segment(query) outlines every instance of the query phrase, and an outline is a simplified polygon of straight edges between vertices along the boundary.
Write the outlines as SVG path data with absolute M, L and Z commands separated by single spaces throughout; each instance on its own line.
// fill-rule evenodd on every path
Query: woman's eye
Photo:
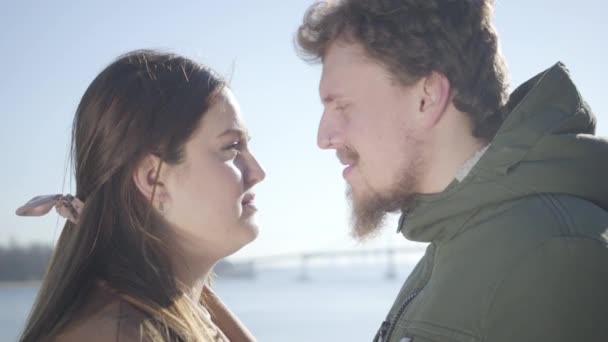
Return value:
M 243 149 L 245 147 L 245 143 L 242 141 L 234 141 L 224 147 L 224 151 L 240 153 Z
M 242 147 L 242 143 L 240 141 L 236 141 L 234 142 L 233 142 L 224 147 L 224 150 L 229 151 L 229 150 L 233 150 L 240 151 Z

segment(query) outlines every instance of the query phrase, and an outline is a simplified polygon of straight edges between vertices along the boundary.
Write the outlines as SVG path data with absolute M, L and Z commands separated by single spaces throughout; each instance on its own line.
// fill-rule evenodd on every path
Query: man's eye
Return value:
M 340 111 L 344 111 L 347 107 L 347 105 L 345 104 L 338 104 L 340 105 L 336 105 L 336 110 Z

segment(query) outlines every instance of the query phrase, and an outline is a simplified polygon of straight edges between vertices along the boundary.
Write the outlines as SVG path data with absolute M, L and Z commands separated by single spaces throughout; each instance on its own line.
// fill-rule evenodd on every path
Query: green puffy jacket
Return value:
M 605 234 L 608 229 L 608 141 L 594 136 L 595 118 L 581 97 L 563 65 L 559 63 L 522 85 L 512 94 L 508 105 L 510 113 L 485 153 L 461 182 L 454 180 L 443 193 L 419 196 L 411 210 L 400 219 L 399 230 L 410 240 L 430 243 L 427 251 L 402 288 L 375 340 L 396 342 L 457 341 L 521 342 L 532 341 L 608 341 L 608 251 Z

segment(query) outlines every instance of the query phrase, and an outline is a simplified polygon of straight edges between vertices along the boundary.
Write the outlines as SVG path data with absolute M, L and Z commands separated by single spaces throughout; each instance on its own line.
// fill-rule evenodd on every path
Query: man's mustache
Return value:
M 359 157 L 358 153 L 353 149 L 349 147 L 345 147 L 340 149 L 336 150 L 336 155 L 339 160 L 344 164 L 352 165 L 353 164 L 357 161 L 358 161 Z

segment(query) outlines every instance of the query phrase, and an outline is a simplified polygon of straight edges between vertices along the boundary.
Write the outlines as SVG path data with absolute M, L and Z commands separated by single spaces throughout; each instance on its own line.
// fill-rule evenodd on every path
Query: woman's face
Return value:
M 177 165 L 166 165 L 165 188 L 169 198 L 165 206 L 165 217 L 174 228 L 178 247 L 189 255 L 216 258 L 221 258 L 231 254 L 253 240 L 257 236 L 258 230 L 255 220 L 256 209 L 253 198 L 253 187 L 265 178 L 265 173 L 249 149 L 248 144 L 248 134 L 241 117 L 239 106 L 231 91 L 225 87 L 220 96 L 216 97 L 209 109 L 203 116 L 199 126 L 185 146 L 185 157 L 183 162 Z

